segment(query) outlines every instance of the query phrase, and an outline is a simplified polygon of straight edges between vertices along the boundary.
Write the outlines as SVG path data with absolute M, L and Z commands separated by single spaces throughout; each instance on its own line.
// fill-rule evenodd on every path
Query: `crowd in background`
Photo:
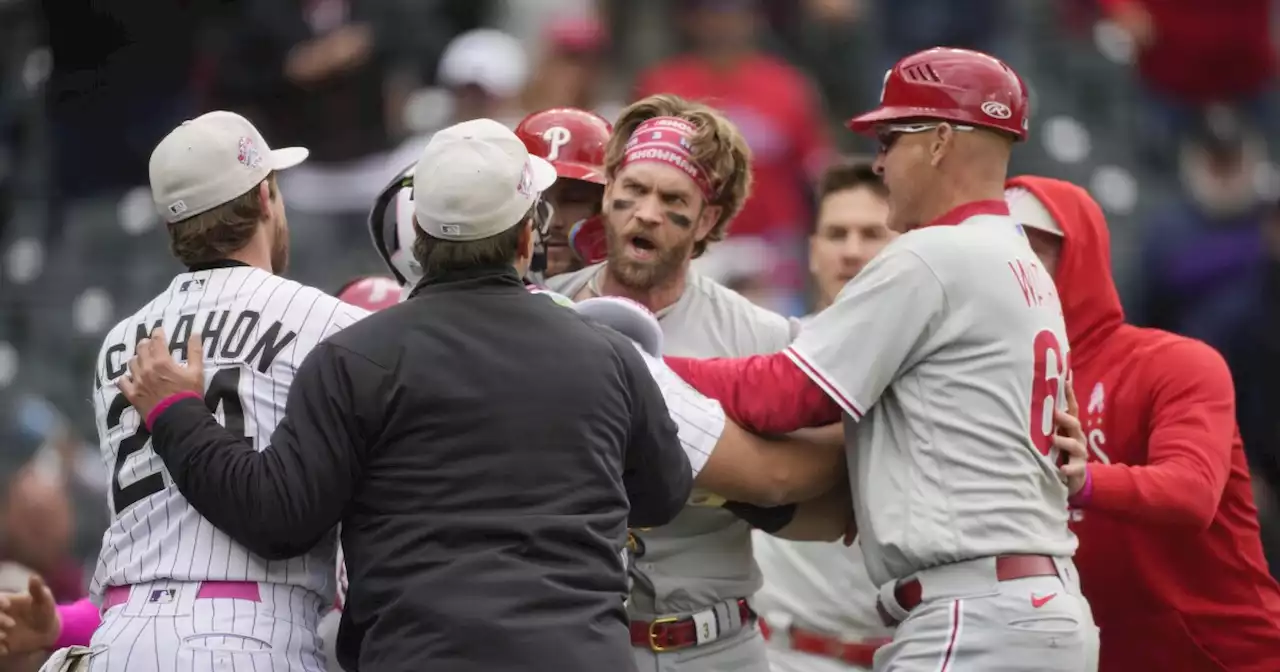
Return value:
M 1086 187 L 1103 207 L 1112 228 L 1116 272 L 1131 321 L 1200 338 L 1224 353 L 1235 375 L 1241 431 L 1254 468 L 1256 495 L 1268 524 L 1280 487 L 1280 402 L 1271 379 L 1280 368 L 1280 182 L 1267 150 L 1278 138 L 1272 0 L 358 0 L 98 0 L 88 4 L 0 0 L 0 486 L 0 561 L 42 573 L 62 600 L 80 596 L 106 524 L 107 472 L 100 460 L 88 391 L 101 337 L 116 321 L 150 299 L 178 271 L 146 187 L 149 152 L 170 128 L 209 109 L 234 109 L 253 119 L 273 146 L 306 145 L 312 160 L 280 176 L 292 232 L 291 278 L 334 291 L 354 275 L 383 272 L 365 224 L 368 208 L 387 181 L 412 162 L 435 128 L 483 116 L 514 124 L 527 112 L 563 105 L 594 109 L 609 118 L 637 96 L 664 91 L 712 103 L 739 125 L 754 154 L 755 192 L 725 240 L 696 262 L 702 271 L 786 315 L 802 315 L 812 308 L 806 255 L 814 214 L 814 179 L 835 156 L 875 151 L 840 125 L 843 119 L 876 103 L 885 70 L 901 55 L 933 45 L 973 47 L 999 55 L 1021 72 L 1032 92 L 1031 140 L 1015 150 L 1013 171 L 1064 178 Z M 0 590 L 22 588 L 21 576 L 0 565 Z M 1273 567 L 1280 568 L 1280 543 L 1270 543 Z

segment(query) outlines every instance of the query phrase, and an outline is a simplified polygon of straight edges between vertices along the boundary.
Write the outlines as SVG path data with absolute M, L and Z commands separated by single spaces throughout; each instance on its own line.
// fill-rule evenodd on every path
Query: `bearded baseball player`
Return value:
M 1011 179 L 1006 195 L 1012 212 L 1027 228 L 1029 239 L 1059 288 L 1072 349 L 1073 387 L 1085 403 L 1081 418 L 1088 433 L 1089 462 L 1071 477 L 1085 483 L 1072 501 L 1072 529 L 1081 537 L 1077 559 L 1082 583 L 1103 633 L 1099 669 L 1105 672 L 1156 670 L 1164 672 L 1265 672 L 1280 666 L 1280 590 L 1269 572 L 1262 548 L 1247 462 L 1236 424 L 1232 376 L 1221 356 L 1205 343 L 1167 332 L 1127 325 L 1110 271 L 1109 233 L 1101 209 L 1083 189 L 1061 181 L 1034 176 Z
M 550 288 L 579 300 L 597 296 L 623 296 L 644 305 L 656 315 L 665 337 L 665 354 L 708 357 L 778 352 L 791 341 L 791 323 L 691 270 L 690 261 L 726 234 L 728 224 L 746 199 L 750 187 L 749 150 L 737 129 L 717 111 L 673 96 L 658 95 L 628 106 L 616 123 L 606 155 L 603 220 L 607 241 L 607 261 L 547 280 Z M 637 553 L 630 610 L 637 665 L 641 670 L 764 671 L 768 665 L 750 600 L 762 582 L 752 555 L 751 526 L 720 507 L 689 506 L 667 527 L 634 531 L 642 551 Z M 786 526 L 791 512 L 786 510 L 782 519 L 762 524 L 774 532 Z
M 228 112 L 212 112 L 182 124 L 162 140 L 150 158 L 150 182 L 155 206 L 168 224 L 174 255 L 187 267 L 162 294 L 108 332 L 95 372 L 93 399 L 103 456 L 113 480 L 108 504 L 112 516 L 91 587 L 92 601 L 102 608 L 102 622 L 78 663 L 93 671 L 252 670 L 319 670 L 325 665 L 315 634 L 320 616 L 333 600 L 334 537 L 325 537 L 307 556 L 270 562 L 247 551 L 194 510 L 175 487 L 151 446 L 145 423 L 116 385 L 130 376 L 127 366 L 136 343 L 161 326 L 171 335 L 167 351 L 185 360 L 191 338 L 203 338 L 207 405 L 227 431 L 261 449 L 283 411 L 286 391 L 300 362 L 317 342 L 367 314 L 318 290 L 279 277 L 287 265 L 288 233 L 283 201 L 273 175 L 306 159 L 306 149 L 272 150 L 248 120 Z M 76 664 L 56 656 L 46 668 Z
M 882 623 L 876 609 L 876 587 L 869 578 L 859 545 L 798 543 L 758 532 L 754 535 L 755 557 L 765 580 L 757 596 L 768 638 L 770 664 L 773 672 L 864 672 L 870 669 L 876 649 L 888 642 L 892 631 Z M 817 304 L 820 309 L 832 305 L 841 289 L 896 235 L 888 227 L 887 189 L 869 161 L 839 162 L 827 168 L 817 185 L 818 208 L 809 248 L 810 270 L 817 292 Z
M 849 122 L 853 131 L 874 134 L 882 145 L 875 163 L 889 190 L 890 228 L 903 233 L 842 289 L 834 304 L 805 324 L 791 347 L 776 355 L 706 361 L 669 358 L 673 368 L 706 395 L 721 400 L 727 413 L 755 432 L 782 433 L 844 418 L 850 442 L 847 456 L 860 543 L 886 623 L 897 625 L 892 642 L 875 653 L 874 670 L 1080 671 L 1096 668 L 1098 637 L 1071 558 L 1078 542 L 1067 526 L 1068 485 L 1059 459 L 1069 455 L 1071 469 L 1084 459 L 1084 443 L 1076 420 L 1059 410 L 1067 406 L 1068 350 L 1058 292 L 1002 198 L 1011 147 L 1027 136 L 1027 92 L 1016 72 L 994 57 L 965 49 L 933 48 L 904 58 L 887 73 L 880 107 Z M 1073 436 L 1057 436 L 1055 421 Z

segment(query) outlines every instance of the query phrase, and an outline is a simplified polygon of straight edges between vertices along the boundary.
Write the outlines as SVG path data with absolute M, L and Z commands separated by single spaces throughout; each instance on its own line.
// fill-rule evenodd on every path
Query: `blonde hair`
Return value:
M 678 118 L 691 123 L 696 131 L 690 142 L 693 159 L 705 172 L 713 190 L 708 204 L 722 208 L 720 217 L 705 239 L 695 244 L 693 254 L 695 258 L 701 255 L 709 244 L 724 239 L 730 222 L 740 211 L 750 192 L 752 181 L 750 166 L 751 152 L 738 129 L 721 113 L 706 105 L 686 100 L 671 94 L 660 94 L 647 97 L 628 106 L 619 116 L 606 149 L 606 175 L 609 180 L 615 178 L 625 154 L 627 142 L 638 126 L 649 119 L 665 116 Z

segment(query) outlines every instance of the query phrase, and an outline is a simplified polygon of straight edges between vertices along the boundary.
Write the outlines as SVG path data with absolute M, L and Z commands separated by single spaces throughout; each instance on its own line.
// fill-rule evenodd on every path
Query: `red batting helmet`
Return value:
M 1025 140 L 1028 133 L 1028 94 L 1025 84 L 1013 69 L 997 58 L 977 51 L 956 48 L 936 47 L 907 56 L 886 73 L 879 107 L 848 121 L 849 129 L 862 134 L 872 134 L 876 125 L 911 119 L 929 118 L 984 127 L 1010 133 L 1018 140 Z
M 548 160 L 555 167 L 559 178 L 580 180 L 601 185 L 605 183 L 604 173 L 605 151 L 612 129 L 611 124 L 595 113 L 575 108 L 553 108 L 528 115 L 515 129 L 515 133 L 523 142 L 530 153 Z
M 355 279 L 347 283 L 338 293 L 337 298 L 342 301 L 375 312 L 390 307 L 399 303 L 402 287 L 395 279 L 385 276 L 367 276 Z

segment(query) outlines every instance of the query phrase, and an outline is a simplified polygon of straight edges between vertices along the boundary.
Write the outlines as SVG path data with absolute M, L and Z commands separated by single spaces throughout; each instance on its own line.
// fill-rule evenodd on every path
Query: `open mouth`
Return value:
M 657 247 L 654 242 L 642 234 L 635 234 L 629 237 L 627 244 L 627 248 L 630 256 L 642 260 L 649 260 L 656 257 Z

